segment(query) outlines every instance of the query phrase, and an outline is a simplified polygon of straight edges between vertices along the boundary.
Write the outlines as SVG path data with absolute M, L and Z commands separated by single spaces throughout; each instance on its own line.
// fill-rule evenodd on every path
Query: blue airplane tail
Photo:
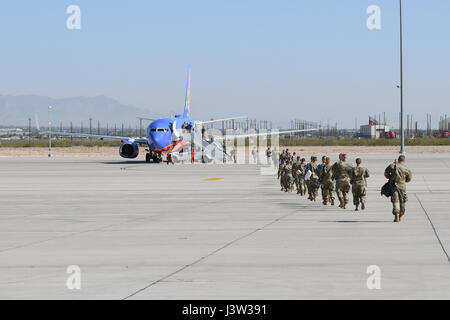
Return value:
M 184 112 L 183 116 L 190 118 L 190 109 L 191 99 L 190 88 L 191 72 L 191 68 L 189 65 L 188 70 L 188 72 L 186 90 L 185 103 Z

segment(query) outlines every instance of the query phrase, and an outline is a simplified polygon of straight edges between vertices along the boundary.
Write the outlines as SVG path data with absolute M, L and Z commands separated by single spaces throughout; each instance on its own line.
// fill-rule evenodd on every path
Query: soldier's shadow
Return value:
M 321 221 L 319 222 L 332 223 L 389 223 L 393 221 L 382 221 L 364 220 L 330 220 L 328 221 Z

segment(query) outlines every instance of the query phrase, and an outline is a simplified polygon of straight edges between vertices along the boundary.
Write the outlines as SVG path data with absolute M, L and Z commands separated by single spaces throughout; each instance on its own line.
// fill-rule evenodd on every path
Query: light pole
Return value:
M 49 129 L 48 130 L 49 132 L 48 136 L 49 140 L 49 144 L 48 157 L 51 157 L 51 129 L 52 129 L 51 125 L 51 121 L 50 114 L 52 108 L 50 105 L 48 108 L 48 125 Z
M 402 26 L 402 0 L 399 0 L 400 16 L 400 125 L 401 143 L 400 154 L 405 154 L 405 148 L 404 125 L 403 94 L 403 47 Z
M 89 118 L 89 134 L 92 134 L 92 118 Z M 90 140 L 90 138 L 87 139 Z
M 31 118 L 29 118 L 28 121 L 28 141 L 31 147 Z

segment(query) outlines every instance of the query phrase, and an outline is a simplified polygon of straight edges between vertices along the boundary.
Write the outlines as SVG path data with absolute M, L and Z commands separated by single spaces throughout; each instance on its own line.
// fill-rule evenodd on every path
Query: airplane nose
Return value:
M 163 136 L 162 138 L 160 134 L 152 134 L 151 137 L 152 142 L 155 149 L 161 149 L 165 147 L 164 145 Z

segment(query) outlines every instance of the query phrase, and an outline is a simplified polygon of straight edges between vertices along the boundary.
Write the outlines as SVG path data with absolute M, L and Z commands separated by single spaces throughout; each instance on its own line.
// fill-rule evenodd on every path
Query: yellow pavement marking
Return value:
M 216 181 L 224 179 L 221 177 L 211 177 L 213 178 L 208 178 L 202 180 L 204 181 Z

